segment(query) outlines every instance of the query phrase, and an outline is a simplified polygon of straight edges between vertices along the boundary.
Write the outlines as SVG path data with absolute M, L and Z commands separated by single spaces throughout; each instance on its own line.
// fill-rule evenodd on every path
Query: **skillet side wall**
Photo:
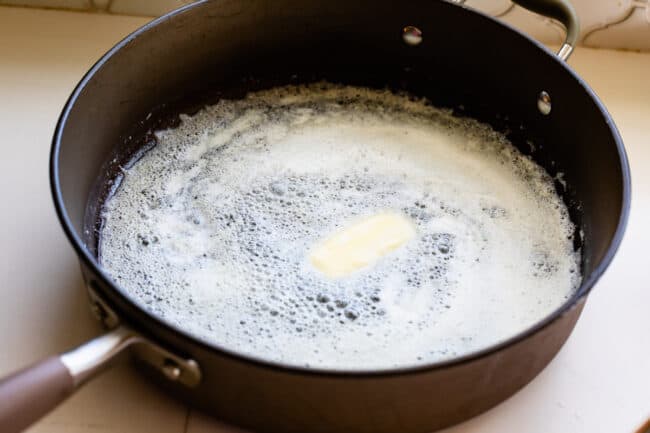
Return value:
M 497 129 L 508 130 L 515 143 L 528 153 L 527 138 L 537 144 L 532 156 L 554 176 L 560 170 L 570 188 L 565 198 L 584 232 L 583 271 L 586 275 L 599 265 L 614 236 L 623 204 L 623 177 L 613 125 L 586 88 L 556 59 L 519 34 L 487 18 L 442 1 L 414 0 L 405 4 L 387 1 L 330 2 L 277 0 L 221 1 L 198 3 L 161 20 L 125 43 L 111 57 L 96 66 L 71 101 L 73 105 L 60 126 L 59 179 L 63 203 L 78 238 L 84 239 L 92 253 L 93 230 L 101 193 L 96 187 L 96 179 L 110 179 L 117 167 L 104 164 L 118 146 L 117 156 L 128 154 L 133 125 L 161 103 L 175 104 L 205 89 L 291 81 L 293 75 L 310 80 L 321 78 L 368 86 L 400 88 L 493 124 Z M 190 339 L 142 312 L 120 291 L 108 283 L 88 257 L 81 260 L 85 276 L 125 321 L 150 337 L 199 361 L 205 380 L 194 390 L 167 384 L 177 395 L 230 421 L 265 431 L 404 431 L 429 431 L 466 419 L 502 401 L 533 378 L 555 355 L 573 328 L 584 303 L 584 297 L 573 299 L 574 305 L 549 325 L 516 343 L 472 361 L 392 375 L 347 376 L 321 375 L 268 367 L 224 354 Z M 406 24 L 422 28 L 424 41 L 417 48 L 404 45 L 399 34 Z M 541 89 L 550 93 L 554 105 L 550 116 L 541 116 L 535 103 Z

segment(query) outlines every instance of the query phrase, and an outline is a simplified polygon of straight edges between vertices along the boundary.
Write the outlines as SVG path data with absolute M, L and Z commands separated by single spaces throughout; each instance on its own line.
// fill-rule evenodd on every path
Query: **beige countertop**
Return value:
M 148 20 L 142 18 L 0 7 L 0 195 L 4 203 L 0 217 L 0 376 L 37 359 L 66 349 L 102 332 L 89 313 L 76 257 L 59 227 L 50 196 L 48 177 L 48 156 L 51 136 L 62 105 L 81 76 L 114 43 Z M 449 433 L 563 433 L 630 433 L 650 415 L 650 53 L 643 54 L 579 48 L 570 63 L 596 91 L 612 114 L 625 141 L 632 168 L 633 191 L 632 210 L 625 240 L 609 270 L 593 291 L 576 329 L 557 357 L 532 383 L 504 403 L 482 415 L 445 431 Z M 124 362 L 89 384 L 30 430 L 34 433 L 70 433 L 94 431 L 110 433 L 149 432 L 165 433 L 236 432 L 168 397 L 135 373 L 128 363 Z

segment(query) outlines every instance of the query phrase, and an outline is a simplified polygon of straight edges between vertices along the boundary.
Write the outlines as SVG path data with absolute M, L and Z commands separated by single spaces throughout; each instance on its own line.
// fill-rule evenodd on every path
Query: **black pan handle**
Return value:
M 515 3 L 522 7 L 531 11 L 557 20 L 563 24 L 566 30 L 566 38 L 564 43 L 558 53 L 558 57 L 564 61 L 568 59 L 577 43 L 579 38 L 580 30 L 579 20 L 576 11 L 569 0 L 511 0 Z

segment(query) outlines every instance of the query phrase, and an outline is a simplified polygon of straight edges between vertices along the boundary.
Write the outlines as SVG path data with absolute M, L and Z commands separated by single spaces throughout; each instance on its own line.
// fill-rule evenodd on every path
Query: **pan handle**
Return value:
M 46 414 L 64 400 L 89 379 L 106 367 L 112 359 L 130 345 L 140 341 L 142 338 L 124 326 L 120 326 L 111 331 L 59 356 L 53 356 L 43 361 L 19 371 L 5 378 L 0 380 L 0 433 L 15 433 L 21 431 Z
M 563 24 L 566 30 L 566 38 L 564 43 L 556 55 L 565 62 L 571 54 L 579 39 L 580 29 L 579 20 L 576 12 L 569 0 L 511 0 L 515 3 L 522 7 L 531 11 L 557 20 Z

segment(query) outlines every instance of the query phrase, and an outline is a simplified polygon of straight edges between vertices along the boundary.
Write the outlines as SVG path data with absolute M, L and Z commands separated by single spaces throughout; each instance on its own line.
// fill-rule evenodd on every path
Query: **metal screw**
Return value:
M 547 115 L 550 114 L 552 106 L 551 103 L 551 98 L 549 94 L 545 91 L 541 91 L 538 97 L 537 106 L 539 110 L 543 115 Z
M 403 40 L 406 44 L 411 46 L 415 46 L 419 45 L 422 41 L 422 31 L 418 28 L 414 26 L 405 26 L 402 31 L 402 36 Z
M 170 380 L 175 381 L 179 379 L 181 375 L 182 371 L 178 364 L 174 361 L 170 359 L 165 359 L 165 360 L 161 369 L 164 375 Z

